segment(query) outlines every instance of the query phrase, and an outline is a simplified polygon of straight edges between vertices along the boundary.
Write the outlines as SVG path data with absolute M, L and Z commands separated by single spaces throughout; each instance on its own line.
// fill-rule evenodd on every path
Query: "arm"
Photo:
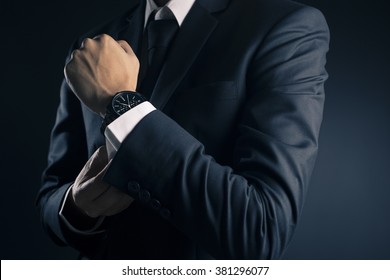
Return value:
M 84 126 L 81 106 L 79 101 L 70 89 L 65 82 L 62 83 L 60 97 L 60 103 L 57 113 L 56 122 L 52 131 L 49 151 L 48 166 L 44 172 L 42 179 L 42 186 L 38 194 L 37 203 L 40 211 L 41 219 L 44 229 L 57 244 L 62 246 L 69 245 L 85 253 L 96 252 L 101 246 L 101 242 L 104 237 L 104 233 L 97 234 L 93 236 L 87 236 L 75 232 L 65 225 L 58 214 L 66 192 L 75 180 L 83 166 L 88 159 Z
M 108 163 L 107 153 L 103 147 L 99 149 L 88 160 L 87 143 L 81 105 L 68 83 L 63 82 L 61 89 L 61 99 L 57 114 L 56 123 L 52 132 L 48 166 L 43 175 L 43 185 L 38 195 L 37 202 L 41 212 L 41 219 L 45 229 L 58 245 L 69 245 L 77 249 L 87 256 L 96 256 L 98 251 L 103 251 L 105 232 L 92 230 L 101 222 L 103 216 L 111 216 L 127 208 L 132 201 L 129 196 L 108 185 L 102 181 L 102 177 L 106 170 Z M 106 101 L 114 91 L 101 91 L 100 100 Z M 83 82 L 75 86 L 81 87 L 91 96 L 93 92 L 93 87 L 87 87 Z M 138 61 L 133 53 L 132 68 L 138 74 Z M 126 52 L 120 47 L 121 41 L 113 45 L 120 49 L 119 53 L 127 58 Z M 74 56 L 79 56 L 80 49 L 76 49 L 67 61 L 72 61 Z M 128 83 L 124 86 L 132 89 L 136 82 L 125 79 Z M 107 73 L 100 73 L 109 82 L 113 81 Z M 82 41 L 81 48 L 84 48 L 84 44 L 90 44 L 91 39 Z M 103 110 L 104 106 L 99 108 Z
M 328 29 L 322 15 L 314 9 L 302 8 L 287 16 L 272 29 L 260 47 L 248 71 L 247 85 L 248 95 L 243 114 L 237 124 L 236 145 L 233 152 L 235 161 L 229 166 L 222 166 L 210 156 L 205 154 L 203 145 L 171 119 L 160 111 L 155 111 L 146 116 L 134 129 L 123 142 L 105 176 L 107 182 L 125 191 L 129 182 L 135 181 L 161 202 L 167 219 L 216 258 L 279 258 L 289 242 L 301 212 L 310 177 L 315 161 L 324 100 L 323 84 L 327 77 L 325 69 L 325 55 L 328 49 Z

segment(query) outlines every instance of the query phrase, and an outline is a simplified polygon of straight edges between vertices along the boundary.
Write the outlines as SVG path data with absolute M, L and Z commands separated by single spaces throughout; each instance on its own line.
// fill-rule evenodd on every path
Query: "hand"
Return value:
M 129 206 L 133 200 L 130 196 L 120 191 L 116 188 L 108 185 L 102 179 L 108 167 L 108 162 L 106 149 L 103 145 L 93 154 L 79 174 L 74 183 L 71 190 L 71 194 L 67 198 L 71 200 L 70 203 L 75 205 L 81 212 L 92 218 L 96 218 L 100 216 L 110 216 L 121 212 Z
M 67 83 L 81 101 L 94 112 L 104 116 L 108 104 L 115 93 L 126 90 L 132 91 L 136 90 L 139 68 L 139 62 L 132 49 L 127 42 L 122 40 L 116 41 L 108 35 L 104 34 L 92 39 L 88 38 L 83 41 L 80 48 L 73 51 L 69 61 L 65 64 L 64 72 Z

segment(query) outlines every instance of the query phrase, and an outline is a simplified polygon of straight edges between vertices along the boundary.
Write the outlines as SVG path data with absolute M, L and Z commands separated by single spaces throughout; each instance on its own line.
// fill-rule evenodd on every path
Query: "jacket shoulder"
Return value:
M 296 20 L 303 22 L 315 22 L 319 24 L 326 24 L 326 21 L 322 12 L 315 8 L 301 3 L 287 0 L 232 0 L 231 4 L 236 6 L 241 12 L 243 18 L 247 18 L 254 25 L 259 25 L 271 27 L 276 24 L 293 15 L 297 15 Z

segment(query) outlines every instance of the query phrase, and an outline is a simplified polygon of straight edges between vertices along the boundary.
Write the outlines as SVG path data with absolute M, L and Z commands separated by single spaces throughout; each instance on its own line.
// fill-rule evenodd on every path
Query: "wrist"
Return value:
M 109 91 L 104 91 L 100 94 L 101 98 L 100 102 L 99 103 L 99 108 L 97 112 L 102 118 L 104 118 L 107 112 L 107 108 L 111 105 L 113 99 L 118 93 L 125 92 L 136 92 L 136 86 L 132 87 L 134 86 L 127 85 L 129 86 L 119 87 L 126 90 L 119 90 L 113 91 L 107 92 Z
M 142 103 L 147 100 L 140 93 L 132 91 L 121 91 L 114 95 L 106 108 L 104 115 L 103 113 L 104 119 L 101 128 L 101 132 L 104 134 L 105 129 L 109 124 L 128 111 Z

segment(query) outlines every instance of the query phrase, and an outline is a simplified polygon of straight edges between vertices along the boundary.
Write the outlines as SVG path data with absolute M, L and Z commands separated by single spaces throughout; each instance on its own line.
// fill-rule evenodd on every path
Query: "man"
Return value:
M 131 0 L 129 12 L 85 35 L 76 42 L 67 61 L 56 123 L 52 133 L 48 167 L 45 171 L 38 201 L 44 228 L 58 244 L 71 246 L 80 251 L 83 257 L 103 259 L 268 259 L 281 257 L 289 242 L 299 218 L 316 156 L 324 99 L 325 65 L 329 36 L 326 23 L 321 13 L 315 9 L 285 0 L 187 0 L 155 1 Z M 157 32 L 160 41 L 170 37 L 169 47 L 158 41 L 155 48 L 152 25 L 169 26 L 173 21 L 175 28 Z

